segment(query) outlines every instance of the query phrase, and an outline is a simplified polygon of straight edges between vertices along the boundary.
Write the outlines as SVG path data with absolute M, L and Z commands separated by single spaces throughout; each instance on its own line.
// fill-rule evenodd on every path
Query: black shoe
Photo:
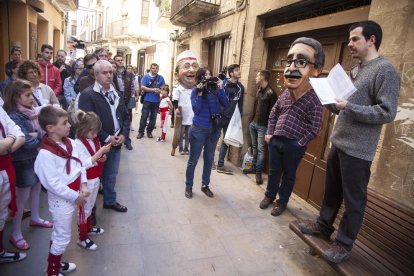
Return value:
M 192 187 L 186 186 L 185 192 L 185 196 L 190 199 L 190 197 L 191 199 L 193 195 L 192 191 Z
M 149 138 L 153 138 L 153 137 L 152 133 L 147 133 L 147 137 Z
M 255 174 L 256 172 L 257 171 L 253 168 L 248 168 L 250 169 L 243 169 L 243 174 Z
M 349 251 L 343 246 L 336 242 L 328 249 L 326 250 L 322 253 L 323 258 L 328 261 L 336 264 L 341 262 L 346 259 L 350 256 L 350 251 Z
M 322 238 L 322 239 L 329 240 L 330 238 L 331 237 L 327 235 L 322 232 L 322 228 L 320 226 L 317 222 L 310 221 L 308 220 L 303 220 L 305 221 L 301 221 L 298 223 L 298 227 L 302 233 L 310 235 L 318 236 Z
M 144 137 L 144 134 L 142 133 L 137 133 L 139 134 L 135 137 L 138 139 L 140 139 Z
M 265 197 L 260 203 L 259 207 L 262 209 L 267 209 L 270 205 L 275 200 L 274 198 L 270 198 L 266 196 Z
M 278 202 L 277 202 L 275 207 L 274 208 L 271 212 L 271 215 L 274 216 L 278 216 L 282 214 L 286 209 L 286 205 L 282 204 Z
M 211 198 L 215 196 L 214 195 L 211 190 L 210 190 L 208 186 L 203 186 L 202 188 L 201 186 L 201 191 L 209 197 Z
M 259 185 L 263 184 L 262 172 L 261 174 L 261 172 L 257 172 L 256 175 L 256 181 L 257 185 Z
M 110 209 L 114 210 L 118 212 L 127 212 L 127 207 L 126 207 L 122 205 L 117 202 L 115 204 L 109 205 L 103 205 L 103 208 L 106 209 Z
M 133 148 L 131 144 L 125 144 L 125 147 L 129 150 L 133 150 Z

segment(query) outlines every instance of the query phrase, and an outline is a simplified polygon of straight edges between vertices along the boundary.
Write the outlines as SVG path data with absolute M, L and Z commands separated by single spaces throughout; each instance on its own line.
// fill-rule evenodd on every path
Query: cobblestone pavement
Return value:
M 212 172 L 211 189 L 215 194 L 215 198 L 208 198 L 200 191 L 202 159 L 197 167 L 195 176 L 194 195 L 191 200 L 184 197 L 184 184 L 187 156 L 170 156 L 172 129 L 168 129 L 167 142 L 160 143 L 146 137 L 140 140 L 135 139 L 139 113 L 135 115 L 132 136 L 134 151 L 122 150 L 121 165 L 116 187 L 118 201 L 128 207 L 128 213 L 120 213 L 102 208 L 102 196 L 98 194 L 97 205 L 98 225 L 105 229 L 104 235 L 92 238 L 98 246 L 97 251 L 87 251 L 76 245 L 77 231 L 75 220 L 72 226 L 72 240 L 62 260 L 76 262 L 77 270 L 69 275 L 223 275 L 336 275 L 335 271 L 324 261 L 307 253 L 307 246 L 289 230 L 288 224 L 296 217 L 315 216 L 315 211 L 297 197 L 293 196 L 286 212 L 278 218 L 270 216 L 270 210 L 261 210 L 258 206 L 263 197 L 265 185 L 257 186 L 252 178 L 242 174 L 240 169 L 230 165 L 236 174 L 228 175 Z M 31 243 L 27 259 L 19 263 L 0 265 L 0 275 L 43 275 L 45 269 L 51 230 L 29 227 L 29 218 L 23 221 L 23 236 Z M 41 211 L 45 218 L 50 218 L 47 206 L 46 193 L 41 193 Z M 12 245 L 7 241 L 10 234 L 11 223 L 7 223 L 4 235 L 5 249 L 12 249 Z M 153 133 L 156 138 L 160 131 L 159 127 Z

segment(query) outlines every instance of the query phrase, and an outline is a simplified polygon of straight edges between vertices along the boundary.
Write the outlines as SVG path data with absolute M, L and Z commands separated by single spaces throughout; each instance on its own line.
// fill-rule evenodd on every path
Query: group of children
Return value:
M 97 227 L 93 227 L 90 215 L 95 202 L 99 186 L 99 180 L 110 144 L 102 146 L 97 136 L 102 126 L 99 116 L 92 112 L 78 112 L 77 117 L 79 123 L 77 127 L 75 140 L 68 138 L 71 125 L 68 120 L 68 113 L 64 110 L 50 105 L 42 108 L 39 113 L 33 107 L 33 96 L 30 83 L 23 80 L 17 80 L 10 85 L 4 94 L 4 109 L 0 106 L 0 263 L 13 262 L 23 260 L 28 255 L 20 252 L 8 252 L 3 249 L 3 231 L 9 211 L 9 204 L 11 210 L 10 214 L 13 218 L 13 229 L 9 240 L 18 250 L 26 250 L 30 248 L 30 244 L 24 239 L 21 229 L 21 225 L 24 206 L 30 196 L 31 219 L 30 226 L 53 228 L 51 238 L 47 271 L 47 275 L 59 275 L 63 272 L 70 272 L 76 268 L 75 264 L 61 262 L 61 257 L 70 241 L 71 237 L 71 224 L 74 214 L 77 214 L 79 236 L 78 245 L 87 250 L 96 250 L 97 246 L 88 236 L 104 234 L 104 229 Z M 47 189 L 49 210 L 53 218 L 52 223 L 39 217 L 39 206 L 40 184 Z

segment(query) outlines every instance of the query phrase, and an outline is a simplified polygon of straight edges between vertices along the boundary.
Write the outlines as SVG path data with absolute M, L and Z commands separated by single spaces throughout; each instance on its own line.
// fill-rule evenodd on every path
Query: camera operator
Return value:
M 239 81 L 241 75 L 240 70 L 240 66 L 237 64 L 230 64 L 227 69 L 230 78 L 223 81 L 223 86 L 225 94 L 229 102 L 229 106 L 220 109 L 219 131 L 223 130 L 223 138 L 226 134 L 229 123 L 237 105 L 239 109 L 241 114 L 243 114 L 242 110 L 243 106 L 244 92 L 244 87 Z M 217 166 L 217 172 L 222 173 L 228 174 L 232 174 L 232 171 L 224 166 L 224 161 L 226 154 L 228 150 L 228 145 L 222 141 L 220 149 L 219 158 Z M 217 144 L 220 134 L 219 134 L 215 143 Z M 221 72 L 220 75 L 224 75 Z
M 220 133 L 219 122 L 219 113 L 220 107 L 225 108 L 230 104 L 224 92 L 220 87 L 222 82 L 217 78 L 212 78 L 206 79 L 205 76 L 207 70 L 202 68 L 197 71 L 196 77 L 197 87 L 192 90 L 191 98 L 191 102 L 194 113 L 193 123 L 189 131 L 190 153 L 186 171 L 186 183 L 185 196 L 192 199 L 192 190 L 195 168 L 202 151 L 204 149 L 203 157 L 204 161 L 203 167 L 201 191 L 205 193 L 209 198 L 214 196 L 209 187 L 214 150 Z

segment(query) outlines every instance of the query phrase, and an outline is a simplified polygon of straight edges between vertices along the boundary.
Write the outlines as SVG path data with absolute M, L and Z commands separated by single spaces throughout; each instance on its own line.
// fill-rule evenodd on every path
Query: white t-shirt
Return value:
M 192 110 L 191 97 L 192 89 L 187 89 L 180 85 L 175 89 L 174 88 L 173 96 L 173 100 L 178 100 L 178 106 L 182 106 L 182 125 L 192 125 L 192 121 L 194 116 L 193 108 Z
M 166 97 L 161 99 L 159 107 L 162 108 L 170 107 L 169 106 L 168 102 L 170 102 L 171 101 L 169 97 L 168 96 Z

